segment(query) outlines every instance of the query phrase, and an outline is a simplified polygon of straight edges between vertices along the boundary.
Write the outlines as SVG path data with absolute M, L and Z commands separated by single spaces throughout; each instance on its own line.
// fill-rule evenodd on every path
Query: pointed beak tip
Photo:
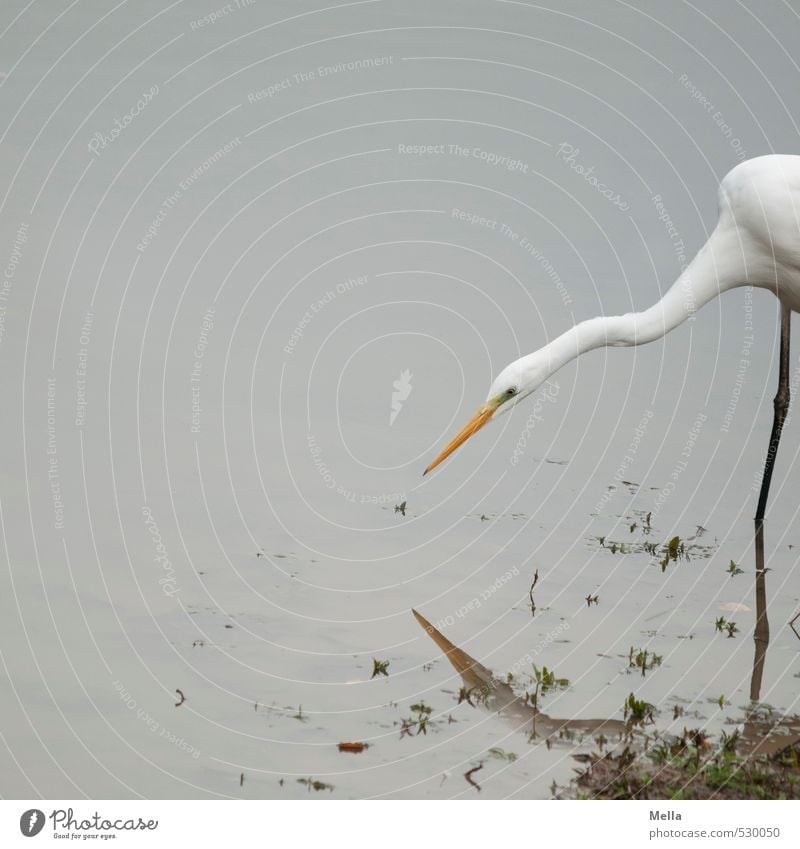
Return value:
M 483 427 L 493 414 L 496 407 L 487 403 L 483 403 L 476 411 L 471 418 L 458 434 L 452 439 L 439 455 L 426 469 L 423 473 L 423 477 L 442 462 L 473 434 Z

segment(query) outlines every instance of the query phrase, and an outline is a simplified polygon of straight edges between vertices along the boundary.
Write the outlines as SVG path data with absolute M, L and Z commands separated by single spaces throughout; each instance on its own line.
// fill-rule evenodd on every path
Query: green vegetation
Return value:
M 324 790 L 333 791 L 334 786 L 331 784 L 308 777 L 309 778 L 303 778 L 297 779 L 297 782 L 303 784 L 307 785 L 309 793 L 312 789 L 318 792 Z
M 743 574 L 743 570 L 739 568 L 737 564 L 731 559 L 727 570 L 731 577 L 741 574 Z
M 591 754 L 589 767 L 575 779 L 575 793 L 581 799 L 699 799 L 716 798 L 739 799 L 800 799 L 800 743 L 796 742 L 770 754 L 742 755 L 738 731 L 730 735 L 723 733 L 717 745 L 711 744 L 703 730 L 684 730 L 680 736 L 673 738 L 659 738 L 645 753 L 636 755 L 627 745 L 621 753 Z
M 533 680 L 535 683 L 534 692 L 525 694 L 525 701 L 530 703 L 535 711 L 532 726 L 531 738 L 536 737 L 536 714 L 539 710 L 539 698 L 551 691 L 563 689 L 569 686 L 569 680 L 565 678 L 558 678 L 553 671 L 544 666 L 540 670 L 534 663 L 533 668 Z
M 493 757 L 511 763 L 517 760 L 518 756 L 512 752 L 507 752 L 499 747 L 493 747 L 488 750 L 488 754 Z
M 656 710 L 655 706 L 647 702 L 636 699 L 634 694 L 630 693 L 623 705 L 623 717 L 630 727 L 653 723 Z
M 535 693 L 543 695 L 552 690 L 564 689 L 569 686 L 569 680 L 565 678 L 558 678 L 553 671 L 544 666 L 540 670 L 534 663 L 533 667 L 534 673 L 533 680 L 536 682 Z
M 457 702 L 459 704 L 465 701 L 472 707 L 476 707 L 476 702 L 486 704 L 491 693 L 491 691 L 487 684 L 482 686 L 474 686 L 469 688 L 462 686 L 459 691 Z
M 390 661 L 384 661 L 373 658 L 373 671 L 371 677 L 371 679 L 375 678 L 376 676 L 381 675 L 388 677 L 388 671 L 387 671 Z
M 661 665 L 663 658 L 662 656 L 650 652 L 646 649 L 637 649 L 631 647 L 629 653 L 629 668 L 640 668 L 643 678 L 647 671 Z
M 401 732 L 401 739 L 406 735 L 411 736 L 411 731 L 416 729 L 416 737 L 421 733 L 427 735 L 428 725 L 429 719 L 433 709 L 422 701 L 409 707 L 414 716 L 406 719 L 402 719 Z
M 660 562 L 662 573 L 666 568 L 670 561 L 677 562 L 679 558 L 684 558 L 688 559 L 685 543 L 676 534 L 664 547 L 663 552 L 664 556 Z
M 652 513 L 645 514 L 639 511 L 633 511 L 637 519 L 632 521 L 630 516 L 625 517 L 629 533 L 634 535 L 639 529 L 641 536 L 632 540 L 622 541 L 611 540 L 606 536 L 598 536 L 591 538 L 602 548 L 613 554 L 624 554 L 628 555 L 644 553 L 653 557 L 660 566 L 662 571 L 666 571 L 667 565 L 694 558 L 709 558 L 714 552 L 714 546 L 703 545 L 697 542 L 701 535 L 699 531 L 703 529 L 699 525 L 697 534 L 685 540 L 679 535 L 660 543 L 646 540 L 652 531 L 651 519 Z
M 738 631 L 738 627 L 735 622 L 727 620 L 723 617 L 719 617 L 715 622 L 715 631 L 720 632 L 727 631 L 727 636 L 732 639 Z

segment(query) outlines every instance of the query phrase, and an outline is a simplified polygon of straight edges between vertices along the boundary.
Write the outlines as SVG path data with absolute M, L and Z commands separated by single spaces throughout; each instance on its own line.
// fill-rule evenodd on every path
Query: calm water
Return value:
M 13 1 L 3 9 L 2 308 L 2 524 L 0 792 L 7 797 L 477 797 L 463 773 L 482 763 L 480 797 L 546 798 L 573 776 L 575 743 L 530 741 L 526 725 L 457 700 L 463 681 L 410 614 L 415 607 L 463 650 L 524 693 L 535 662 L 570 682 L 540 704 L 554 718 L 619 719 L 630 692 L 658 706 L 657 728 L 727 730 L 749 705 L 755 609 L 752 523 L 776 383 L 777 302 L 765 292 L 734 291 L 663 341 L 641 349 L 597 351 L 561 370 L 540 394 L 484 430 L 424 481 L 420 472 L 479 403 L 499 368 L 586 317 L 643 308 L 657 299 L 704 240 L 715 220 L 716 184 L 744 156 L 796 150 L 797 69 L 788 50 L 800 34 L 796 3 L 765 11 L 707 1 L 669 16 L 658 3 L 568 2 L 557 9 L 489 2 L 240 3 L 223 12 L 201 3 L 78 4 L 61 14 Z M 800 643 L 787 624 L 800 607 L 797 524 L 800 434 L 794 415 L 785 430 L 766 528 L 767 596 L 771 631 L 760 700 L 784 714 L 798 710 Z M 684 539 L 691 556 L 665 567 L 641 547 Z M 632 647 L 660 654 L 662 663 L 643 677 L 627 661 Z M 361 754 L 339 753 L 341 741 L 368 742 Z M 737 623 L 732 638 L 714 630 L 718 617 Z M 535 617 L 527 595 L 536 570 Z

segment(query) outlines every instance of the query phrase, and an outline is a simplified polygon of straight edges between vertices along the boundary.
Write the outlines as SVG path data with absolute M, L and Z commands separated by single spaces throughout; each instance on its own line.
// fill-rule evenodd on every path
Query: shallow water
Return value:
M 480 798 L 544 798 L 573 776 L 573 755 L 593 742 L 529 740 L 528 727 L 458 699 L 462 680 L 410 613 L 415 607 L 453 642 L 524 694 L 535 662 L 571 683 L 542 697 L 541 710 L 561 719 L 620 719 L 629 693 L 656 705 L 658 729 L 729 729 L 749 708 L 755 622 L 753 516 L 769 429 L 776 367 L 776 301 L 767 292 L 733 291 L 661 342 L 636 350 L 600 350 L 563 369 L 539 395 L 485 429 L 424 480 L 420 473 L 481 400 L 499 368 L 584 318 L 645 307 L 665 289 L 714 224 L 716 183 L 740 155 L 793 149 L 797 70 L 747 14 L 701 3 L 706 15 L 667 20 L 658 4 L 569 3 L 555 11 L 458 0 L 452 3 L 374 2 L 316 12 L 309 3 L 260 2 L 199 26 L 207 7 L 183 2 L 137 30 L 162 4 L 71 10 L 33 44 L 52 20 L 34 6 L 4 36 L 3 114 L 10 116 L 2 168 L 4 249 L 13 274 L 4 301 L 0 380 L 6 411 L 0 480 L 2 529 L 0 793 L 6 797 L 448 798 L 479 795 L 463 774 L 479 765 Z M 800 607 L 797 524 L 800 435 L 794 415 L 785 427 L 766 525 L 766 585 L 771 632 L 759 700 L 784 715 L 798 711 L 800 643 L 787 624 Z M 689 557 L 661 565 L 639 545 L 696 536 Z M 788 45 L 800 26 L 788 12 L 758 10 L 767 31 Z M 631 647 L 663 658 L 646 676 L 628 666 Z M 682 74 L 715 105 L 732 137 L 692 95 Z M 90 142 L 138 109 L 119 134 L 93 152 Z M 609 199 L 573 167 L 592 168 L 619 199 Z M 756 76 L 714 24 L 760 60 Z M 402 726 L 422 713 L 414 705 L 431 707 L 424 734 Z M 383 61 L 319 74 L 318 68 L 371 58 Z M 361 754 L 338 751 L 343 740 L 370 743 Z M 720 616 L 738 625 L 732 638 L 714 628 Z M 446 146 L 421 155 L 398 146 Z M 135 104 L 155 84 L 160 90 L 144 107 Z M 389 674 L 371 677 L 376 658 Z

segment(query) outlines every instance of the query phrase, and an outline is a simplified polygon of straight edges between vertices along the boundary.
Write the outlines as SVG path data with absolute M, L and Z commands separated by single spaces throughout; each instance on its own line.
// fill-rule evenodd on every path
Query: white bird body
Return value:
M 430 471 L 487 422 L 495 412 L 506 412 L 535 390 L 551 375 L 580 354 L 600 347 L 641 345 L 659 339 L 688 319 L 705 304 L 727 290 L 741 286 L 751 286 L 768 289 L 780 299 L 785 311 L 784 327 L 787 364 L 790 311 L 800 311 L 800 155 L 768 155 L 741 162 L 722 179 L 718 194 L 719 214 L 718 222 L 707 242 L 675 282 L 658 302 L 645 311 L 617 316 L 602 316 L 581 322 L 540 349 L 509 364 L 492 383 L 487 400 L 426 470 Z

